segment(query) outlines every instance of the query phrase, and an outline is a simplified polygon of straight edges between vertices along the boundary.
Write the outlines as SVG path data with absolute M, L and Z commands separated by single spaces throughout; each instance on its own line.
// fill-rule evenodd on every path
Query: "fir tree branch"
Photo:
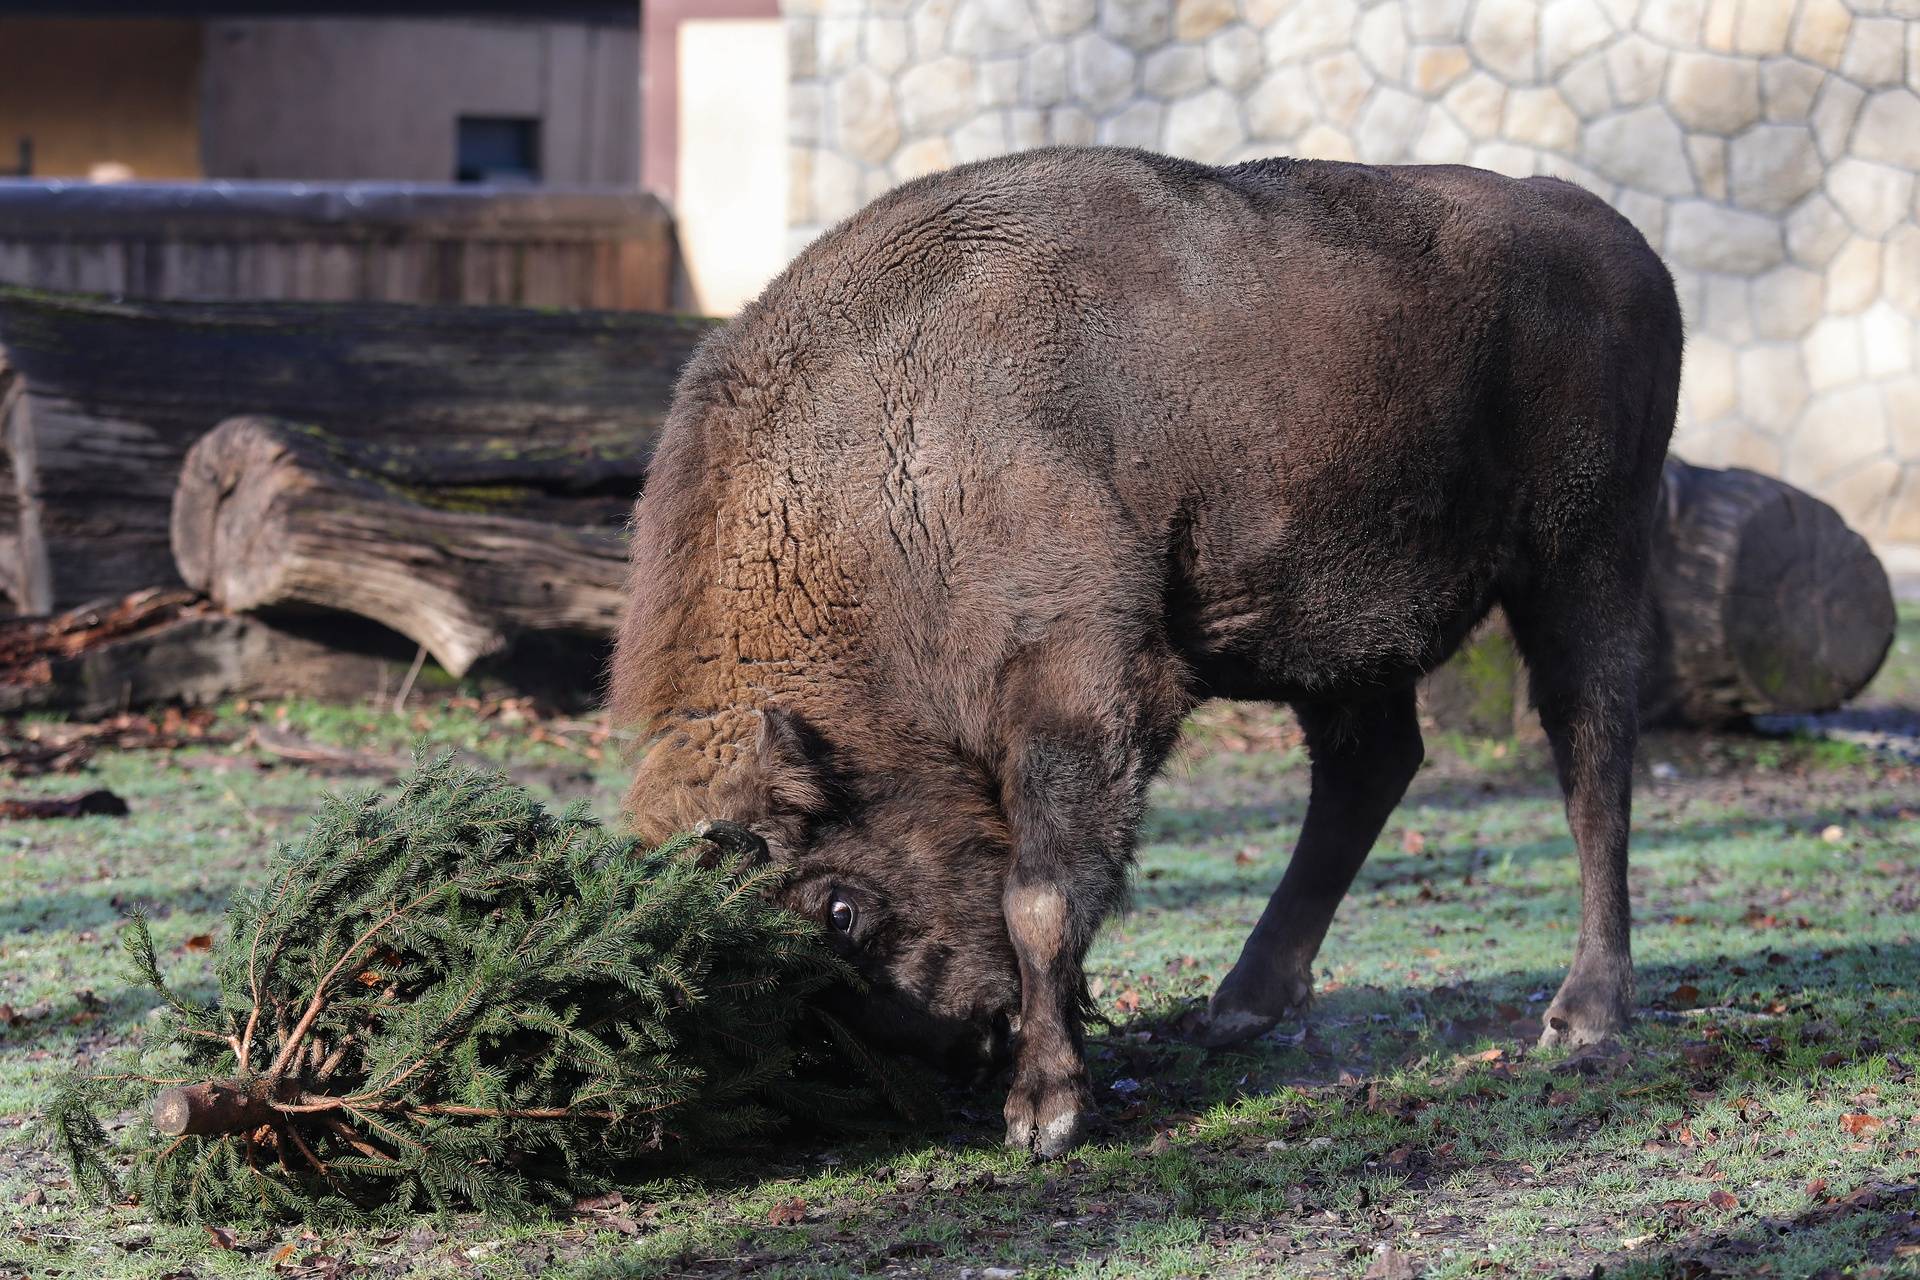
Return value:
M 428 1150 L 425 1146 L 396 1132 L 374 1119 L 367 1112 L 370 1108 L 357 1107 L 342 1100 L 341 1107 L 370 1127 L 380 1132 L 401 1146 L 409 1147 L 424 1154 Z
M 304 837 L 280 848 L 261 892 L 237 899 L 215 961 L 223 1004 L 201 1011 L 172 1000 L 167 1033 L 148 1040 L 185 1061 L 187 1076 L 144 1074 L 138 1052 L 129 1073 L 74 1082 L 50 1113 L 83 1193 L 98 1197 L 124 1166 L 127 1190 L 163 1221 L 217 1221 L 358 1216 L 384 1205 L 519 1215 L 618 1177 L 626 1162 L 695 1143 L 730 1142 L 788 1119 L 870 1108 L 891 1084 L 845 1029 L 815 1016 L 823 989 L 859 982 L 812 923 L 796 920 L 768 892 L 785 874 L 731 859 L 713 867 L 677 856 L 687 837 L 648 852 L 575 817 L 557 818 L 502 777 L 454 768 L 445 756 L 422 762 L 394 795 L 330 804 Z M 264 1122 L 170 1146 L 146 1127 L 105 1129 L 98 1113 L 125 1109 L 134 1090 L 196 1085 L 240 1090 L 264 1101 Z
M 250 1052 L 263 998 L 259 986 L 256 963 L 260 936 L 269 921 L 273 920 L 281 904 L 292 885 L 299 867 L 298 862 L 290 862 L 282 877 L 272 904 L 268 906 L 256 923 L 250 941 L 248 964 L 248 982 L 250 998 L 249 1014 L 240 1038 L 238 1069 L 244 1073 L 250 1069 Z M 277 945 L 269 957 L 269 964 L 278 955 Z
M 395 1157 L 368 1142 L 348 1125 L 334 1117 L 322 1117 L 323 1121 L 351 1148 L 370 1159 L 375 1159 L 390 1163 L 397 1162 Z
M 344 1036 L 317 1068 L 312 1077 L 315 1082 L 326 1082 L 339 1067 L 349 1048 L 355 1041 L 356 1037 L 350 1033 Z
M 279 1130 L 321 1176 L 330 1178 L 329 1170 L 326 1162 L 316 1155 L 300 1135 L 297 1126 L 292 1124 L 284 1124 Z
M 402 907 L 397 907 L 370 926 L 347 948 L 318 982 L 312 997 L 299 1021 L 295 1025 L 265 1074 L 271 1078 L 279 1078 L 315 1020 L 324 1009 L 331 984 L 348 961 L 355 956 L 364 945 L 390 924 L 444 891 L 444 887 L 435 887 Z

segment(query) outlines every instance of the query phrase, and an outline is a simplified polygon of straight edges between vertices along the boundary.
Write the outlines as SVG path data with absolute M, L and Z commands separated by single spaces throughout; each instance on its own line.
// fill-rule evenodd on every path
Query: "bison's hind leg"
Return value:
M 1542 1043 L 1576 1045 L 1598 1042 L 1622 1030 L 1631 1017 L 1633 991 L 1627 878 L 1632 764 L 1637 738 L 1637 690 L 1642 640 L 1644 553 L 1625 548 L 1589 573 L 1539 583 L 1502 601 L 1529 671 L 1533 699 L 1552 749 L 1578 857 L 1581 888 L 1580 927 L 1571 969 L 1545 1015 Z
M 1311 968 L 1335 912 L 1389 816 L 1419 768 L 1424 751 L 1416 717 L 1412 687 L 1375 698 L 1334 704 L 1296 704 L 1311 760 L 1311 789 L 1307 813 L 1290 863 L 1234 967 L 1216 993 L 1194 1038 L 1210 1047 L 1237 1043 L 1262 1035 L 1283 1018 L 1303 1011 L 1312 994 Z

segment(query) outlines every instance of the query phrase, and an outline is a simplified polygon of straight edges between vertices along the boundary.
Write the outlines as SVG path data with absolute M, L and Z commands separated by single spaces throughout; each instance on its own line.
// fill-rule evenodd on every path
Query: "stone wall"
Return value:
M 1278 154 L 1389 162 L 1466 162 L 1513 174 L 1556 173 L 1612 200 L 1664 254 L 1678 279 L 1691 335 L 1677 449 L 1696 463 L 1756 466 L 1816 491 L 1881 543 L 1920 543 L 1920 4 L 1917 0 L 1041 0 L 788 0 L 792 248 L 902 179 L 1007 151 L 1063 142 L 1140 146 L 1220 163 Z

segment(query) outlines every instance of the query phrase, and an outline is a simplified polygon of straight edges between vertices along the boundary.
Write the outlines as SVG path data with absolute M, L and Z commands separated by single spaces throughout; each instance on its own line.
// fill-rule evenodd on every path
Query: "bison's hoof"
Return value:
M 1630 988 L 1626 982 L 1584 979 L 1571 974 L 1547 1009 L 1539 1042 L 1541 1046 L 1575 1048 L 1601 1043 L 1622 1033 L 1631 1019 Z
M 1188 1038 L 1194 1043 L 1209 1049 L 1227 1047 L 1248 1042 L 1265 1034 L 1277 1024 L 1280 1018 L 1239 1009 L 1219 1009 L 1211 1006 L 1187 1028 Z
M 1067 1085 L 1046 1089 L 1023 1089 L 1017 1083 L 1009 1096 L 1005 1110 L 1007 1124 L 1006 1145 L 1044 1159 L 1057 1158 L 1078 1145 L 1086 1135 L 1091 1105 L 1087 1089 Z
M 1311 980 L 1303 974 L 1279 979 L 1247 979 L 1237 965 L 1209 1002 L 1206 1012 L 1185 1029 L 1190 1040 L 1206 1048 L 1221 1048 L 1244 1043 L 1264 1035 L 1285 1018 L 1302 1016 L 1311 1002 Z
M 1086 1126 L 1084 1114 L 1078 1109 L 1062 1113 L 1043 1123 L 1025 1123 L 1009 1126 L 1006 1142 L 1009 1147 L 1025 1151 L 1040 1159 L 1055 1159 L 1078 1146 L 1085 1136 Z

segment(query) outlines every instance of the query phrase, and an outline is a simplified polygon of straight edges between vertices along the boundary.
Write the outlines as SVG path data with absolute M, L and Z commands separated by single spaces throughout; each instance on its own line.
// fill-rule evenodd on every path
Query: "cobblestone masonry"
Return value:
M 902 179 L 1006 151 L 1062 142 L 1136 145 L 1220 163 L 1279 154 L 1386 162 L 1466 162 L 1517 175 L 1552 172 L 1609 198 L 1663 253 L 1677 277 L 1690 332 L 1678 450 L 1701 464 L 1755 466 L 1815 491 L 1882 544 L 1920 544 L 1920 0 L 1022 0 L 785 0 L 790 42 L 792 248 Z

